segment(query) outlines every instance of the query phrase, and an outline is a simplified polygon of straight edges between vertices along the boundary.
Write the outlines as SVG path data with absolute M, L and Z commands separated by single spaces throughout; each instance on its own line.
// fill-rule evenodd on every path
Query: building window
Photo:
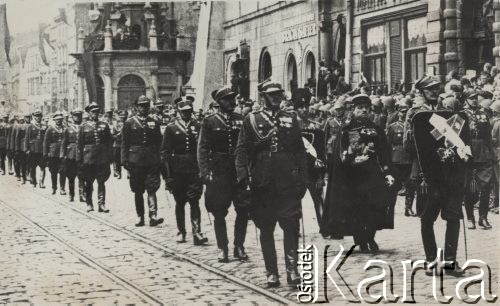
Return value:
M 270 55 L 266 48 L 264 49 L 261 54 L 259 66 L 259 82 L 261 82 L 272 76 L 272 64 Z
M 366 29 L 366 38 L 364 62 L 364 68 L 365 76 L 372 85 L 380 85 L 385 83 L 386 79 L 386 61 L 385 30 L 385 25 L 378 25 Z
M 405 55 L 406 71 L 406 84 L 411 85 L 425 74 L 426 60 L 426 43 L 427 21 L 427 17 L 420 17 L 419 18 L 409 19 L 407 22 L 406 31 Z
M 305 74 L 305 78 L 304 79 L 307 84 L 314 84 L 316 83 L 315 58 L 312 52 L 308 52 L 306 56 Z
M 363 54 L 361 71 L 372 86 L 384 85 L 391 89 L 399 89 L 402 82 L 408 91 L 414 82 L 425 74 L 426 70 L 426 62 L 427 44 L 426 40 L 427 26 L 427 6 L 421 5 L 410 11 L 366 20 L 362 26 L 362 46 Z
M 292 92 L 297 88 L 298 88 L 297 71 L 297 66 L 294 54 L 290 54 L 288 58 L 287 64 L 286 81 L 286 90 L 291 93 Z

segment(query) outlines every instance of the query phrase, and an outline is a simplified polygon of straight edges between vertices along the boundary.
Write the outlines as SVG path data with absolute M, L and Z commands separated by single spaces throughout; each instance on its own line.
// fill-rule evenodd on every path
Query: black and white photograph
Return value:
M 424 305 L 455 304 L 497 305 L 500 292 L 500 0 L 264 0 L 176 1 L 0 0 L 0 305 L 188 305 L 411 304 Z

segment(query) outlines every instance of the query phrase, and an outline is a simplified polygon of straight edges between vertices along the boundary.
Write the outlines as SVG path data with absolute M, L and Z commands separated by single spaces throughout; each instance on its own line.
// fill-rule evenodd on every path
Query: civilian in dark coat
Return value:
M 340 133 L 336 139 L 333 152 L 333 162 L 330 171 L 325 203 L 326 209 L 322 225 L 322 234 L 337 239 L 341 239 L 345 236 L 353 236 L 355 244 L 364 252 L 370 251 L 374 252 L 378 251 L 378 246 L 374 239 L 377 230 L 388 228 L 393 228 L 393 207 L 395 203 L 395 181 L 392 175 L 390 156 L 390 151 L 383 128 L 375 124 L 369 119 L 370 111 L 370 98 L 364 94 L 359 94 L 352 99 L 354 105 L 353 118 L 343 126 Z

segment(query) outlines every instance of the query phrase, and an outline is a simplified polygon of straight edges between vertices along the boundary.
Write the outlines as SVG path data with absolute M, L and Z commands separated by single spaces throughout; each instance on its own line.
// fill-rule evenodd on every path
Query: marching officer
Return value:
M 412 209 L 415 193 L 415 181 L 410 180 L 411 168 L 411 160 L 409 154 L 403 147 L 404 131 L 404 127 L 406 116 L 408 109 L 406 106 L 400 106 L 399 110 L 397 111 L 399 120 L 389 125 L 387 129 L 387 141 L 391 149 L 391 158 L 396 174 L 399 179 L 405 185 L 405 216 L 416 216 Z
M 249 203 L 247 193 L 237 183 L 235 164 L 235 150 L 238 140 L 238 136 L 243 120 L 241 115 L 233 112 L 236 106 L 235 99 L 236 94 L 229 88 L 222 88 L 212 92 L 212 97 L 220 107 L 220 111 L 203 119 L 199 136 L 197 157 L 200 170 L 200 176 L 206 186 L 205 197 L 205 203 L 207 210 L 214 215 L 214 226 L 218 249 L 218 262 L 228 262 L 228 241 L 225 218 L 232 202 L 236 212 L 236 218 L 234 228 L 234 257 L 243 261 L 249 260 L 244 247 L 249 215 L 248 207 Z
M 468 174 L 469 182 L 464 202 L 467 216 L 469 229 L 475 229 L 474 205 L 477 200 L 477 194 L 479 194 L 479 218 L 478 225 L 485 229 L 491 229 L 492 227 L 487 219 L 489 208 L 490 195 L 494 178 L 493 165 L 493 149 L 491 141 L 491 130 L 490 117 L 484 109 L 478 106 L 477 93 L 474 89 L 470 89 L 463 94 L 466 104 L 465 113 L 467 114 L 471 139 L 472 162 L 472 166 Z
M 443 186 L 424 181 L 415 147 L 412 125 L 412 119 L 417 112 L 427 111 L 444 110 L 438 103 L 439 93 L 441 87 L 441 83 L 436 77 L 430 76 L 425 76 L 416 82 L 415 86 L 422 94 L 424 99 L 423 104 L 415 106 L 408 110 L 405 122 L 404 147 L 410 154 L 412 161 L 412 165 L 411 178 L 417 181 L 423 187 L 417 195 L 417 213 L 421 219 L 421 234 L 427 263 L 431 263 L 436 260 L 437 248 L 434 231 L 434 224 L 440 212 L 442 219 L 446 220 L 446 227 L 444 255 L 444 259 L 453 263 L 445 266 L 445 273 L 455 276 L 461 276 L 464 272 L 456 262 L 456 255 L 458 244 L 460 221 L 463 217 L 461 208 L 462 202 L 462 197 L 459 190 L 453 193 L 448 193 Z M 433 275 L 433 265 L 428 265 L 426 272 L 427 275 Z M 427 190 L 424 195 L 425 188 Z
M 76 109 L 71 112 L 72 119 L 72 123 L 69 123 L 63 134 L 60 153 L 60 157 L 63 163 L 64 171 L 68 180 L 68 185 L 70 202 L 74 202 L 75 190 L 75 178 L 78 176 L 80 202 L 85 202 L 84 187 L 84 182 L 79 172 L 77 161 L 77 138 L 79 129 L 82 122 L 82 117 L 83 111 L 80 109 Z
M 203 185 L 199 176 L 199 171 L 196 152 L 198 138 L 200 130 L 200 124 L 196 120 L 192 118 L 193 113 L 192 102 L 185 97 L 176 98 L 175 103 L 180 114 L 180 118 L 177 118 L 167 126 L 163 135 L 163 139 L 161 151 L 164 168 L 167 170 L 165 183 L 174 196 L 176 203 L 175 211 L 178 230 L 180 236 L 179 243 L 186 242 L 185 211 L 185 204 L 189 201 L 193 239 L 194 245 L 200 245 L 208 242 L 208 238 L 204 237 L 201 231 L 201 213 L 199 205 L 199 200 L 203 192 Z
M 65 177 L 63 165 L 60 156 L 61 146 L 63 135 L 65 128 L 63 124 L 63 116 L 62 112 L 57 111 L 53 116 L 54 125 L 50 126 L 47 130 L 45 134 L 43 145 L 43 157 L 47 160 L 50 173 L 51 173 L 52 190 L 52 194 L 55 194 L 57 190 L 58 176 L 59 175 L 60 195 L 66 195 L 65 188 Z
M 299 222 L 301 215 L 301 200 L 306 190 L 307 175 L 305 150 L 298 121 L 295 113 L 280 110 L 279 106 L 283 99 L 283 91 L 280 83 L 267 80 L 259 85 L 259 90 L 265 101 L 265 110 L 250 113 L 245 119 L 239 136 L 236 154 L 236 165 L 238 176 L 238 182 L 240 186 L 250 186 L 252 199 L 251 212 L 252 219 L 260 231 L 260 238 L 267 276 L 267 282 L 269 286 L 280 286 L 274 238 L 274 230 L 277 222 L 283 230 L 283 237 L 287 278 L 288 284 L 298 284 L 301 280 L 297 270 Z
M 26 152 L 27 150 L 25 142 L 26 133 L 29 123 L 31 120 L 31 114 L 26 114 L 20 121 L 15 130 L 14 143 L 15 153 L 16 151 L 17 169 L 16 175 L 19 182 L 22 178 L 22 184 L 25 184 L 27 180 L 27 163 Z
M 164 222 L 164 218 L 157 218 L 157 203 L 156 192 L 160 185 L 160 148 L 162 139 L 159 122 L 149 115 L 150 105 L 150 99 L 143 95 L 136 100 L 137 114 L 133 116 L 124 122 L 122 130 L 122 142 L 121 151 L 122 165 L 130 172 L 130 187 L 135 196 L 135 204 L 137 214 L 140 220 L 135 226 L 144 226 L 144 200 L 143 195 L 146 190 L 149 210 L 150 226 L 156 226 Z
M 113 145 L 113 159 L 114 177 L 121 179 L 122 172 L 121 155 L 121 148 L 122 134 L 121 134 L 124 122 L 127 120 L 128 114 L 127 110 L 119 110 L 118 113 L 118 118 L 117 122 L 113 125 L 112 130 L 113 140 L 114 138 Z
M 36 188 L 37 182 L 36 168 L 39 167 L 41 172 L 41 180 L 39 186 L 41 188 L 45 188 L 44 184 L 46 169 L 45 161 L 43 153 L 43 144 L 46 132 L 48 127 L 42 122 L 42 112 L 38 110 L 38 111 L 33 112 L 34 119 L 27 129 L 26 142 L 26 146 L 28 149 L 28 159 L 29 171 L 32 185 Z
M 2 175 L 5 175 L 7 171 L 6 168 L 7 148 L 8 134 L 10 126 L 9 121 L 9 115 L 5 113 L 2 117 L 2 121 L 0 124 L 0 168 L 2 172 Z
M 87 212 L 94 211 L 92 198 L 93 190 L 93 183 L 96 179 L 98 187 L 98 211 L 108 213 L 109 211 L 105 205 L 105 182 L 108 180 L 111 173 L 110 168 L 110 164 L 112 161 L 112 138 L 110 128 L 106 122 L 99 120 L 99 114 L 100 108 L 94 101 L 86 106 L 85 110 L 89 115 L 89 120 L 81 124 L 78 131 L 77 142 L 77 162 L 81 172 L 81 176 L 84 181 L 86 202 L 87 204 Z
M 16 167 L 14 166 L 16 165 L 15 160 L 15 151 L 14 144 L 15 128 L 17 127 L 18 121 L 17 115 L 13 115 L 9 123 L 9 125 L 7 129 L 7 146 L 6 144 L 7 155 L 8 161 L 9 175 L 13 175 Z

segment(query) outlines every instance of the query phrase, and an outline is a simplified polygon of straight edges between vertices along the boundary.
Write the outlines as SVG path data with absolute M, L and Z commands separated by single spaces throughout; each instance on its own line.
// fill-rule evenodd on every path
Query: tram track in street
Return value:
M 154 241 L 140 234 L 131 231 L 105 219 L 95 214 L 88 213 L 84 210 L 67 203 L 67 202 L 46 194 L 37 192 L 27 186 L 19 186 L 24 190 L 41 197 L 93 220 L 122 233 L 136 240 L 146 244 L 158 250 L 163 252 L 176 259 L 191 264 L 223 278 L 236 285 L 242 287 L 267 298 L 277 303 L 287 305 L 292 304 L 296 304 L 296 302 L 256 285 L 216 268 L 204 263 L 197 259 L 178 252 L 164 245 Z M 150 300 L 152 304 L 161 305 L 163 302 L 149 293 L 144 289 L 136 285 L 115 273 L 105 266 L 98 263 L 89 255 L 82 252 L 68 242 L 47 230 L 42 227 L 14 208 L 4 202 L 0 201 L 5 206 L 24 219 L 49 235 L 55 240 L 65 246 L 88 263 L 95 266 L 99 270 L 109 277 L 114 279 L 125 287 L 129 286 L 131 291 L 138 295 L 143 295 L 145 300 Z

